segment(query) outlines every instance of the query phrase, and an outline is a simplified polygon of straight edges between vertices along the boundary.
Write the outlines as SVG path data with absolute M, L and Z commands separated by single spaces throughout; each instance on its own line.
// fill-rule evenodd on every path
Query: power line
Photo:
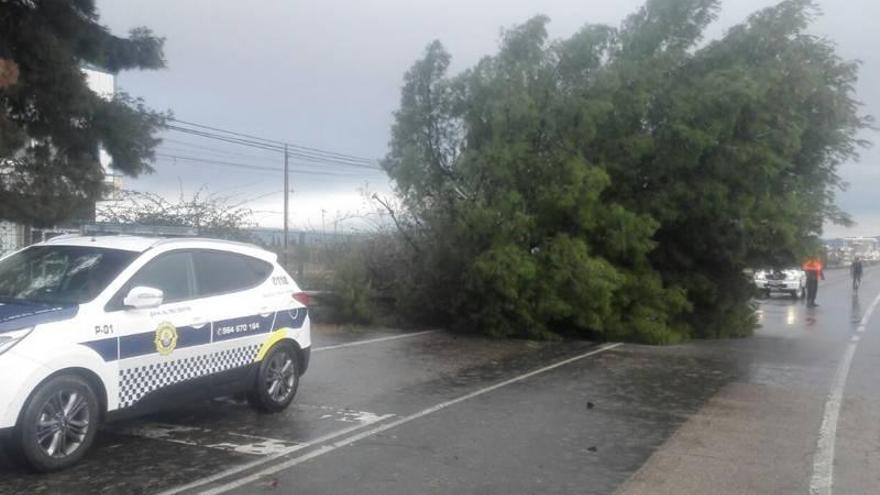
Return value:
M 161 157 L 166 159 L 188 161 L 207 164 L 265 172 L 270 172 L 276 174 L 284 172 L 277 168 L 267 167 L 245 164 L 241 163 L 187 156 L 161 153 L 156 153 L 156 156 Z M 363 177 L 357 174 L 334 173 L 326 171 L 322 171 L 298 169 L 290 169 L 289 174 L 315 175 L 341 177 Z
M 165 127 L 170 130 L 197 136 L 245 146 L 277 152 L 283 152 L 283 147 L 281 146 L 257 141 L 219 135 L 214 133 L 172 125 L 166 124 Z
M 284 147 L 279 145 L 269 144 L 249 139 L 240 138 L 225 136 L 209 132 L 172 125 L 165 125 L 166 128 L 175 131 L 196 136 L 249 147 L 282 153 L 284 153 Z M 364 163 L 357 163 L 339 159 L 318 156 L 298 151 L 288 151 L 289 156 L 316 163 L 347 166 L 351 167 L 378 170 L 383 170 L 381 167 Z
M 180 154 L 178 153 L 189 154 L 195 154 L 200 156 L 209 155 L 214 158 L 222 159 L 227 158 L 245 159 L 248 162 L 252 162 L 277 163 L 277 159 L 269 157 L 258 157 L 253 155 L 229 153 L 207 149 L 200 150 L 198 149 L 191 149 L 183 146 L 177 147 L 163 144 L 158 148 L 157 152 L 163 153 Z
M 237 152 L 235 151 L 208 146 L 201 145 L 178 139 L 163 137 L 160 146 L 167 147 L 166 142 L 174 143 L 180 145 L 190 148 L 221 154 L 221 153 L 226 156 L 234 156 L 253 159 L 271 160 L 275 163 L 277 159 L 268 155 L 261 155 Z M 192 152 L 192 150 L 187 150 L 187 152 Z
M 168 120 L 193 127 L 219 132 L 234 136 L 271 143 L 278 145 L 285 145 L 296 150 L 301 150 L 306 153 L 329 156 L 344 160 L 367 163 L 375 163 L 377 160 L 358 156 L 331 151 L 300 145 L 278 140 L 270 139 L 206 125 L 178 119 L 170 118 Z
M 280 169 L 276 168 L 259 166 L 213 159 L 161 153 L 156 153 L 156 156 L 167 159 L 194 162 L 233 168 L 265 172 L 270 172 L 276 174 L 284 172 Z M 341 177 L 361 177 L 355 174 L 336 173 L 325 171 L 297 169 L 292 169 L 288 172 L 307 175 L 315 175 Z
M 176 156 L 181 156 L 205 160 L 222 161 L 221 158 L 246 158 L 250 161 L 274 162 L 273 158 L 237 153 L 228 153 L 223 150 L 214 149 L 207 147 L 201 147 L 204 151 L 196 152 L 198 151 L 172 147 L 162 144 L 160 149 L 157 155 Z M 321 167 L 312 162 L 295 160 L 297 161 L 290 161 L 291 164 L 299 166 L 298 171 L 306 171 L 323 172 L 328 171 L 327 167 Z M 355 172 L 346 170 L 336 169 L 332 169 L 333 172 L 339 171 L 341 176 L 357 176 Z M 221 157 L 219 158 L 211 157 L 197 156 L 193 156 L 192 153 L 204 153 L 205 151 Z M 368 168 L 371 172 L 384 172 L 383 170 Z M 241 165 L 254 166 L 248 162 Z M 283 171 L 280 169 L 272 168 L 272 170 Z M 179 153 L 185 153 L 185 155 L 179 155 Z
M 160 148 L 175 153 L 211 153 L 226 158 L 230 157 L 276 163 L 276 159 L 270 156 L 236 152 L 231 150 L 199 145 L 186 141 L 169 138 L 163 138 L 163 142 L 160 144 Z M 306 166 L 315 166 L 316 164 L 309 159 L 304 161 L 295 161 L 291 163 Z M 190 147 L 195 149 L 189 149 L 172 146 L 165 144 L 166 140 L 168 142 L 177 143 L 186 147 Z M 379 168 L 367 167 L 356 167 L 359 168 L 365 168 L 369 170 L 385 171 Z

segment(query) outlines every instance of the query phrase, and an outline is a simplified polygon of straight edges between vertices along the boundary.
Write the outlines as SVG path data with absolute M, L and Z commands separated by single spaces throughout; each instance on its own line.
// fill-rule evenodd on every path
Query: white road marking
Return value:
M 367 423 L 358 424 L 333 432 L 310 441 L 293 446 L 283 451 L 226 470 L 211 476 L 200 479 L 188 484 L 179 486 L 160 493 L 156 495 L 173 495 L 205 485 L 224 478 L 259 466 L 295 452 L 312 446 L 330 441 L 340 436 L 346 435 L 366 426 L 389 418 L 394 416 L 392 413 L 387 415 L 379 416 Z
M 823 418 L 820 428 L 816 451 L 813 460 L 813 470 L 809 486 L 809 495 L 832 495 L 833 469 L 835 450 L 836 433 L 842 399 L 848 375 L 859 340 L 857 335 L 851 339 L 835 372 L 831 390 L 825 402 Z M 859 334 L 864 332 L 868 322 L 880 300 L 879 293 L 863 316 L 857 329 Z
M 352 423 L 363 424 L 376 422 L 378 415 L 369 412 L 346 409 L 324 414 L 319 419 L 328 419 L 345 423 Z
M 129 436 L 133 436 L 183 445 L 207 448 L 259 456 L 271 455 L 289 451 L 292 447 L 297 446 L 299 442 L 264 437 L 233 432 L 219 432 L 204 428 L 153 422 L 147 422 L 112 429 L 115 433 Z
M 405 417 L 379 425 L 331 444 L 323 446 L 311 452 L 268 467 L 247 476 L 201 492 L 200 495 L 218 495 L 240 487 L 258 480 L 263 477 L 292 467 L 312 459 L 334 451 L 358 441 L 397 427 L 457 404 L 509 385 L 588 357 L 610 350 L 622 345 L 622 343 L 614 343 L 600 348 L 553 364 L 470 393 L 436 405 Z M 193 486 L 198 486 L 207 484 L 211 481 L 197 481 Z M 219 479 L 215 476 L 212 481 Z
M 141 421 L 108 428 L 117 434 L 144 438 L 178 444 L 259 456 L 283 455 L 292 451 L 290 449 L 299 445 L 297 441 L 272 438 L 230 431 L 218 431 L 207 428 L 148 421 Z M 381 416 L 371 412 L 336 408 L 328 406 L 312 406 L 328 412 L 321 415 L 319 419 L 342 423 L 349 423 L 365 426 L 394 415 Z M 235 405 L 242 405 L 229 399 L 228 402 Z
M 320 352 L 324 351 L 370 344 L 401 339 L 413 337 L 437 332 L 434 330 L 428 330 L 424 331 L 403 334 L 356 341 L 347 343 L 313 348 L 311 352 Z

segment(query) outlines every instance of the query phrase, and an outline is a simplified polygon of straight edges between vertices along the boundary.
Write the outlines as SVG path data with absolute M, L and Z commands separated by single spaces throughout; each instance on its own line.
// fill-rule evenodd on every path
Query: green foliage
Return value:
M 157 69 L 163 67 L 162 41 L 145 28 L 133 29 L 128 38 L 115 37 L 100 25 L 93 0 L 64 1 L 42 0 L 5 0 L 0 8 L 0 63 L 0 104 L 0 218 L 36 225 L 48 225 L 68 219 L 78 209 L 93 202 L 102 192 L 103 171 L 97 158 L 100 143 L 112 157 L 112 168 L 131 177 L 151 170 L 149 163 L 158 140 L 154 136 L 165 116 L 147 110 L 141 101 L 120 93 L 108 100 L 89 90 L 81 66 L 91 64 L 113 72 L 131 69 Z
M 824 220 L 848 221 L 833 203 L 834 192 L 843 186 L 836 169 L 858 151 L 857 133 L 871 122 L 860 115 L 853 94 L 857 65 L 839 58 L 830 42 L 804 33 L 815 10 L 808 0 L 790 0 L 757 13 L 718 40 L 700 46 L 702 33 L 719 10 L 716 0 L 650 0 L 618 29 L 588 24 L 570 39 L 548 42 L 545 17 L 536 17 L 504 34 L 499 52 L 455 77 L 445 75 L 451 58 L 436 41 L 406 75 L 389 154 L 384 162 L 405 209 L 398 214 L 401 233 L 413 250 L 398 299 L 407 310 L 467 331 L 509 336 L 548 337 L 561 333 L 668 344 L 695 336 L 746 336 L 754 326 L 746 267 L 794 260 L 811 248 Z
M 330 289 L 333 294 L 334 318 L 341 322 L 364 324 L 372 323 L 376 315 L 374 298 L 375 294 L 368 271 L 363 259 L 357 256 L 349 255 L 341 259 L 334 268 Z

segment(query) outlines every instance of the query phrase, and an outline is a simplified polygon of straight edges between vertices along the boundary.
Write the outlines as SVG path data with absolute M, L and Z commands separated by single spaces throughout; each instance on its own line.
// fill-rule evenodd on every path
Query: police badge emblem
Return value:
M 156 349 L 161 355 L 166 356 L 170 354 L 176 347 L 178 339 L 177 329 L 170 322 L 162 322 L 156 330 L 155 343 Z

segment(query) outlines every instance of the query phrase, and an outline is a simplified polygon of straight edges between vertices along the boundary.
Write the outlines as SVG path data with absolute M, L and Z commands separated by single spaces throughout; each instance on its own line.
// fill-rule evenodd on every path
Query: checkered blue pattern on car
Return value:
M 207 375 L 221 372 L 247 365 L 255 361 L 260 345 L 258 344 L 224 350 L 212 353 L 122 369 L 119 372 L 119 409 L 131 406 L 148 394 L 164 387 Z

